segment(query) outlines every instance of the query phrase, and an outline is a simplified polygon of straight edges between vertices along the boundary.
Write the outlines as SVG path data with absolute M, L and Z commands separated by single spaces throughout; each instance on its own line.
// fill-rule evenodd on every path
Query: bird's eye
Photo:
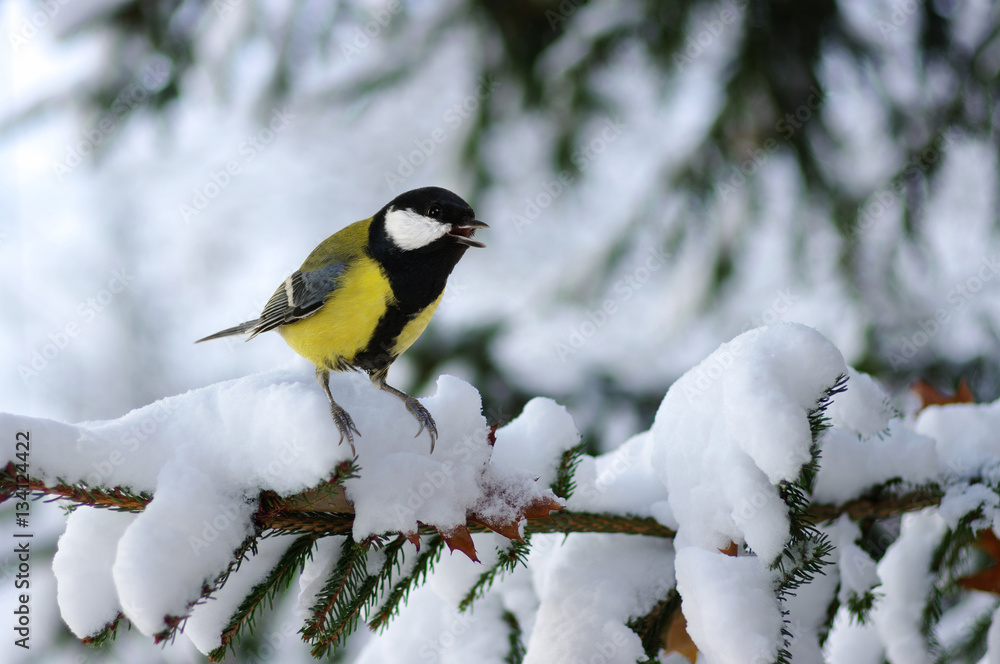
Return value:
M 442 211 L 440 207 L 436 205 L 433 205 L 428 208 L 427 215 L 432 218 L 440 218 Z

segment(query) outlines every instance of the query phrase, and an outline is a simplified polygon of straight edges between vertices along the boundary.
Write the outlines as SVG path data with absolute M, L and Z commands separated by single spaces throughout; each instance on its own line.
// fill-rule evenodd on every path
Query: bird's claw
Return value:
M 406 408 L 421 425 L 415 437 L 419 437 L 422 432 L 426 429 L 429 435 L 431 442 L 430 452 L 433 453 L 438 433 L 434 419 L 426 408 L 414 397 L 409 397 L 404 400 Z
M 331 404 L 331 414 L 336 425 L 341 435 L 338 445 L 343 444 L 345 437 L 352 451 L 352 455 L 356 455 L 354 443 L 354 435 L 361 437 L 360 433 L 354 424 L 352 419 L 348 413 L 341 407 L 335 404 Z

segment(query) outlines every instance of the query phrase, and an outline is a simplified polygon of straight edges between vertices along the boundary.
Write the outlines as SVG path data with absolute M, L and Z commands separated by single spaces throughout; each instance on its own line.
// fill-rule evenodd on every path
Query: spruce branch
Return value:
M 671 538 L 677 533 L 650 517 L 640 517 L 601 513 L 573 512 L 565 510 L 551 513 L 548 517 L 528 520 L 525 527 L 526 533 L 559 533 L 568 534 L 573 532 L 610 533 L 653 536 L 667 538 Z
M 312 643 L 311 653 L 316 659 L 329 655 L 335 646 L 341 643 L 356 625 L 360 609 L 357 600 L 361 588 L 368 575 L 365 563 L 368 550 L 374 540 L 366 540 L 357 544 L 349 535 L 342 546 L 341 554 L 333 571 L 320 591 L 312 608 L 310 617 L 300 631 L 304 640 Z
M 480 575 L 476 582 L 470 589 L 458 605 L 460 611 L 467 611 L 476 599 L 482 598 L 492 586 L 495 580 L 502 577 L 507 572 L 512 572 L 518 564 L 525 565 L 530 546 L 530 536 L 523 541 L 511 541 L 509 547 L 504 551 L 500 552 L 496 563 Z
M 183 631 L 183 627 L 194 606 L 205 602 L 225 584 L 231 574 L 238 570 L 244 560 L 257 553 L 256 543 L 260 535 L 256 532 L 250 534 L 234 552 L 233 557 L 226 569 L 221 572 L 211 584 L 207 583 L 203 585 L 201 594 L 197 599 L 189 603 L 184 614 L 177 616 L 164 616 L 164 623 L 168 626 L 163 630 L 153 635 L 154 643 L 158 644 L 168 640 L 172 643 L 178 631 Z
M 506 609 L 502 612 L 501 620 L 509 627 L 508 638 L 509 650 L 507 655 L 504 659 L 505 664 L 522 664 L 526 651 L 522 637 L 522 630 L 516 616 L 510 611 Z
M 555 495 L 563 499 L 569 499 L 576 487 L 575 478 L 575 472 L 583 456 L 584 443 L 581 443 L 565 451 L 562 456 L 555 481 L 552 483 L 551 487 Z
M 989 609 L 972 619 L 971 624 L 964 631 L 968 638 L 948 648 L 942 648 L 935 659 L 935 664 L 950 664 L 954 662 L 977 662 L 984 661 L 987 650 L 987 641 L 990 629 L 993 623 L 993 614 L 994 608 L 990 607 Z
M 116 617 L 99 631 L 82 639 L 81 642 L 86 645 L 90 645 L 96 647 L 101 647 L 114 641 L 117 635 L 117 630 L 120 623 L 124 618 L 129 629 L 131 626 L 130 622 L 126 619 L 123 613 L 119 612 Z
M 253 629 L 256 616 L 266 600 L 269 607 L 273 609 L 273 602 L 278 593 L 287 589 L 296 575 L 303 570 L 306 560 L 311 557 L 316 538 L 312 535 L 303 535 L 292 543 L 266 578 L 252 588 L 223 630 L 221 636 L 221 645 L 209 654 L 209 660 L 215 662 L 223 660 L 228 647 L 235 654 L 235 638 L 241 631 Z
M 363 613 L 371 611 L 392 581 L 393 570 L 398 570 L 401 566 L 402 549 L 407 540 L 405 536 L 400 535 L 387 544 L 384 537 L 371 537 L 357 544 L 349 536 L 343 545 L 341 557 L 323 589 L 319 592 L 312 616 L 301 631 L 304 639 L 312 643 L 312 655 L 317 658 L 330 655 L 337 645 L 342 645 L 355 629 Z M 376 575 L 367 572 L 367 559 L 369 552 L 381 549 L 386 558 Z
M 354 514 L 348 509 L 340 511 L 324 509 L 340 502 L 331 500 L 324 504 L 317 500 L 312 490 L 284 499 L 271 492 L 261 493 L 261 508 L 253 519 L 266 536 L 284 534 L 313 535 L 320 536 L 349 534 L 353 528 Z M 840 504 L 809 504 L 805 518 L 814 523 L 832 522 L 845 513 L 854 521 L 892 517 L 940 504 L 945 489 L 936 484 L 926 484 L 901 494 L 892 489 L 896 482 L 891 480 L 869 491 L 865 496 Z M 675 533 L 652 518 L 567 511 L 563 510 L 543 518 L 529 519 L 525 529 L 526 533 L 553 533 L 592 532 L 633 534 L 672 538 Z M 27 491 L 37 497 L 69 500 L 78 505 L 137 512 L 145 508 L 152 497 L 144 493 L 135 494 L 119 487 L 109 488 L 91 487 L 81 484 L 58 483 L 49 487 L 39 480 L 31 480 Z M 0 502 L 20 490 L 11 463 L 6 468 L 0 469 Z M 491 532 L 480 524 L 469 523 L 470 532 Z
M 152 495 L 145 492 L 135 493 L 126 488 L 118 487 L 108 488 L 92 487 L 83 482 L 69 483 L 58 480 L 56 484 L 48 486 L 40 479 L 21 476 L 20 482 L 13 461 L 0 470 L 0 504 L 16 493 L 24 491 L 53 500 L 64 498 L 79 504 L 133 512 L 142 511 L 152 499 Z
M 828 523 L 836 520 L 845 513 L 853 521 L 860 522 L 872 519 L 882 519 L 921 510 L 927 507 L 939 505 L 944 495 L 944 490 L 940 485 L 932 483 L 920 486 L 904 493 L 897 493 L 892 490 L 897 481 L 891 480 L 874 488 L 861 497 L 839 505 L 827 504 L 813 504 L 808 507 L 808 518 L 815 523 Z
M 434 531 L 425 544 L 424 550 L 417 557 L 416 563 L 411 571 L 394 584 L 380 607 L 369 619 L 369 628 L 374 632 L 385 628 L 390 620 L 398 614 L 401 605 L 405 604 L 411 590 L 423 583 L 434 564 L 439 561 L 445 547 L 444 537 Z
M 771 565 L 778 573 L 778 582 L 775 589 L 775 595 L 782 609 L 783 623 L 781 630 L 782 643 L 777 652 L 776 664 L 789 664 L 791 660 L 790 646 L 793 635 L 790 631 L 785 604 L 798 588 L 813 581 L 817 574 L 823 574 L 825 566 L 832 564 L 830 557 L 834 548 L 825 534 L 816 528 L 810 514 L 811 494 L 819 468 L 820 456 L 819 438 L 830 425 L 825 413 L 835 395 L 846 390 L 847 375 L 841 374 L 831 386 L 827 387 L 807 414 L 811 434 L 810 449 L 810 460 L 802 466 L 798 478 L 793 482 L 782 482 L 777 488 L 788 509 L 790 540 L 776 560 Z
M 876 593 L 871 590 L 867 590 L 860 595 L 853 591 L 848 594 L 846 605 L 851 615 L 852 619 L 857 621 L 858 624 L 863 626 L 869 623 L 871 619 L 871 612 L 879 598 L 883 596 L 883 593 Z
M 982 517 L 982 511 L 978 509 L 961 517 L 954 528 L 949 528 L 943 536 L 932 554 L 928 571 L 935 578 L 921 613 L 920 631 L 927 641 L 928 646 L 933 647 L 937 646 L 935 635 L 935 630 L 943 614 L 948 595 L 959 592 L 959 587 L 954 576 L 955 570 L 961 565 L 963 555 L 975 544 L 977 537 L 975 525 Z
M 407 542 L 412 540 L 404 535 L 399 534 L 396 539 L 384 546 L 383 554 L 385 559 L 379 571 L 374 577 L 375 592 L 370 593 L 365 605 L 366 618 L 372 615 L 379 603 L 379 598 L 386 597 L 393 586 L 393 575 L 401 572 L 404 559 L 403 547 Z
M 680 612 L 681 600 L 680 594 L 675 589 L 671 589 L 664 598 L 655 604 L 650 611 L 643 615 L 630 620 L 626 625 L 639 636 L 645 653 L 649 661 L 657 661 L 659 651 L 664 648 L 666 635 L 674 616 Z

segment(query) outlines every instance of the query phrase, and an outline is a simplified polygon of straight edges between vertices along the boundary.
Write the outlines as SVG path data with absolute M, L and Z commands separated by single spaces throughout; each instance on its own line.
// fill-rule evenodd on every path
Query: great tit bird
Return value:
M 477 219 L 470 205 L 457 195 L 439 187 L 424 187 L 401 194 L 368 219 L 351 224 L 320 243 L 300 267 L 278 287 L 258 318 L 200 339 L 195 343 L 248 333 L 248 341 L 263 332 L 276 329 L 292 349 L 315 365 L 317 379 L 330 401 L 331 413 L 341 435 L 354 450 L 354 434 L 360 435 L 349 414 L 335 402 L 329 388 L 329 371 L 362 370 L 376 387 L 401 399 L 420 425 L 417 436 L 427 428 L 433 450 L 438 431 L 431 415 L 418 400 L 385 383 L 390 365 L 420 336 L 440 303 L 448 276 L 469 247 L 486 247 L 472 237 L 476 229 L 489 227 Z

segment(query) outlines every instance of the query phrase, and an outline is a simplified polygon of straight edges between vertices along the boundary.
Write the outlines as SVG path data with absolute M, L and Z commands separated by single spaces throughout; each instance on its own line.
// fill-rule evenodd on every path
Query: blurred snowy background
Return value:
M 489 419 L 509 421 L 532 395 L 550 396 L 569 407 L 593 452 L 609 449 L 647 427 L 668 386 L 723 342 L 749 328 L 782 320 L 813 325 L 839 347 L 850 364 L 874 375 L 898 394 L 917 376 L 949 391 L 964 376 L 981 401 L 1000 397 L 1000 239 L 997 228 L 1000 8 L 985 0 L 794 2 L 459 0 L 436 2 L 277 0 L 11 0 L 0 5 L 0 363 L 0 410 L 72 421 L 112 418 L 167 395 L 288 363 L 294 356 L 277 335 L 194 346 L 193 339 L 256 316 L 268 296 L 318 242 L 348 223 L 369 216 L 402 190 L 444 185 L 466 198 L 492 227 L 456 270 L 432 326 L 393 370 L 392 383 L 420 396 L 441 372 L 462 376 L 482 390 Z M 126 649 L 139 648 L 145 661 L 198 659 L 188 646 L 162 651 L 125 636 L 117 651 L 79 651 L 58 621 L 53 601 L 35 636 L 70 657 L 134 659 Z M 38 564 L 40 594 L 52 582 Z

